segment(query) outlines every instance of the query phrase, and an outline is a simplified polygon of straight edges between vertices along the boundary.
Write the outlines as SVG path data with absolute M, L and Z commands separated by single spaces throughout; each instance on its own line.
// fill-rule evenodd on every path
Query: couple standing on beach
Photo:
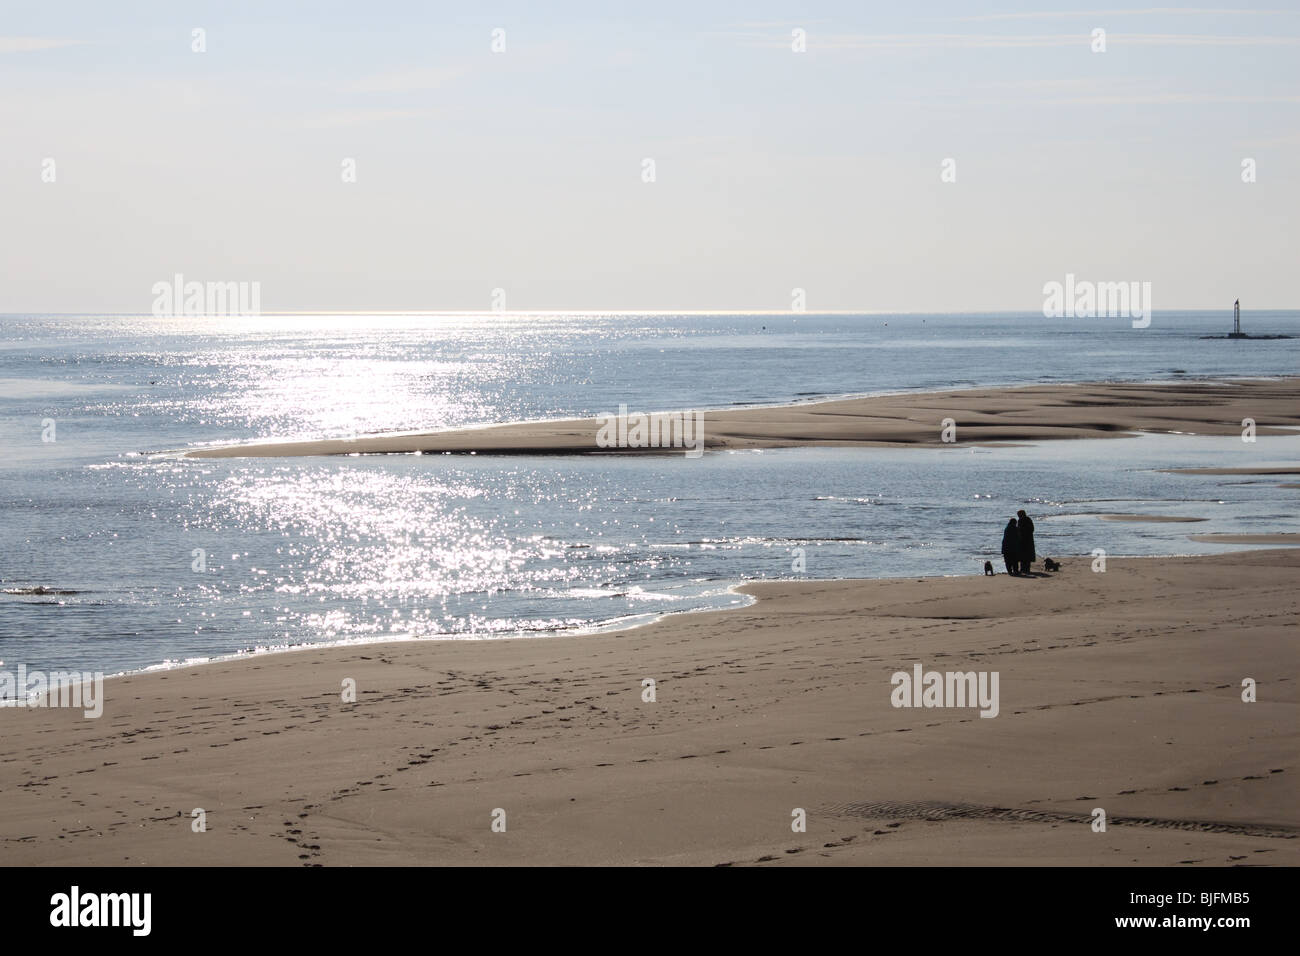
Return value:
M 1024 510 L 1018 510 L 1017 517 L 1010 519 L 1004 531 L 1001 548 L 1007 573 L 1011 575 L 1028 575 L 1031 571 L 1031 565 L 1036 559 L 1034 539 L 1034 524 Z

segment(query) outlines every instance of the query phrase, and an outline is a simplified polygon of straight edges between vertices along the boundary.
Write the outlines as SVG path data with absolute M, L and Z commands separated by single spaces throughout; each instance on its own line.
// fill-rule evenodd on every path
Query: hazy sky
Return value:
M 1151 281 L 1154 308 L 1300 307 L 1295 281 L 1300 272 L 1300 5 L 1291 0 L 1268 7 L 1080 9 L 1046 2 L 562 2 L 80 2 L 0 0 L 0 311 L 150 311 L 153 284 L 181 272 L 187 279 L 260 282 L 262 310 L 487 309 L 499 287 L 509 309 L 788 309 L 796 286 L 814 310 L 1038 310 L 1049 280 Z M 1244 158 L 1256 160 L 1256 183 L 1241 181 Z M 955 159 L 956 182 L 940 181 L 944 159 Z M 806 53 L 791 50 L 794 29 L 806 30 Z M 1092 52 L 1094 28 L 1106 30 L 1106 52 Z M 205 30 L 206 52 L 192 52 L 194 28 Z M 355 160 L 356 182 L 343 182 L 344 160 Z M 491 51 L 495 28 L 504 30 L 505 52 Z M 655 182 L 643 182 L 644 159 L 654 160 Z

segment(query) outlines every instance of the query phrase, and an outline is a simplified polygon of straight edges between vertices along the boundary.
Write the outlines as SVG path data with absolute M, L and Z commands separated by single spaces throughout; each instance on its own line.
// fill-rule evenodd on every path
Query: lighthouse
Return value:
M 1228 336 L 1231 338 L 1246 338 L 1247 336 L 1241 331 L 1240 322 L 1240 304 L 1239 299 L 1234 302 L 1234 327 L 1232 333 Z
M 1291 339 L 1296 336 L 1284 334 L 1250 334 L 1242 331 L 1240 320 L 1240 299 L 1234 301 L 1234 317 L 1233 330 L 1225 335 L 1206 335 L 1200 337 L 1204 339 L 1261 340 Z

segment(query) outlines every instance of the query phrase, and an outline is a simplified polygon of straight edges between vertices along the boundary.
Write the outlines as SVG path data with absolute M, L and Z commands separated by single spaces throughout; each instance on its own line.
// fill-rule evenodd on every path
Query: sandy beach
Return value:
M 1240 435 L 1246 418 L 1255 421 L 1258 435 L 1291 434 L 1281 428 L 1300 426 L 1300 378 L 1251 381 L 1057 385 L 928 392 L 700 413 L 706 449 L 815 446 L 883 446 L 942 445 L 945 419 L 955 423 L 954 443 L 983 444 L 1069 438 L 1121 437 L 1143 431 L 1209 435 Z M 598 452 L 663 453 L 659 448 L 602 448 L 597 445 L 598 419 L 507 424 L 436 432 L 413 432 L 342 439 L 244 444 L 187 450 L 188 458 L 267 457 L 392 453 L 568 454 Z M 1253 473 L 1296 474 L 1296 469 L 1278 469 Z M 1226 474 L 1234 471 L 1198 469 L 1194 474 Z M 632 409 L 645 414 L 663 409 Z
M 912 948 L 1116 936 L 1244 939 L 1290 923 L 1282 880 L 1300 861 L 1300 310 L 1295 287 L 1300 7 L 1250 4 L 1066 8 L 1053 4 L 492 4 L 207 4 L 190 17 L 159 3 L 23 4 L 0 31 L 4 128 L 0 312 L 0 867 L 10 943 L 144 938 L 337 948 L 349 933 L 431 923 L 434 909 L 497 913 L 496 867 L 589 869 L 605 885 L 573 923 L 597 936 L 633 908 L 604 905 L 619 875 L 656 868 L 870 867 L 866 923 Z M 434 902 L 412 867 L 476 868 Z M 514 924 L 557 903 L 532 891 L 508 896 Z
M 1300 861 L 1295 656 L 1299 548 L 1173 559 L 1111 559 L 1104 574 L 1091 572 L 1088 558 L 1066 558 L 1058 576 L 765 583 L 745 587 L 758 601 L 744 609 L 674 616 L 643 628 L 595 635 L 517 640 L 412 642 L 295 651 L 108 681 L 104 717 L 93 721 L 70 709 L 2 709 L 0 860 L 9 865 L 701 864 L 903 864 L 1294 865 Z M 891 674 L 926 669 L 999 673 L 998 716 L 984 720 L 976 709 L 893 707 Z M 1089 826 L 1096 807 L 1109 818 L 1105 833 Z M 1257 681 L 1257 702 L 1244 703 L 1242 683 Z M 807 812 L 806 833 L 791 830 L 796 809 Z M 356 703 L 342 702 L 341 687 L 355 679 Z M 191 828 L 196 807 L 206 812 L 206 832 Z M 497 809 L 505 810 L 506 832 L 491 829 Z M 645 680 L 655 681 L 655 702 L 643 700 Z

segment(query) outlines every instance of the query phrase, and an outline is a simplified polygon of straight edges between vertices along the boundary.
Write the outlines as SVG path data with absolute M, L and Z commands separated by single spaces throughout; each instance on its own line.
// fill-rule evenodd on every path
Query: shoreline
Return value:
M 745 607 L 676 615 L 633 629 L 544 640 L 399 641 L 256 656 L 116 679 L 99 721 L 57 709 L 7 710 L 0 788 L 8 810 L 0 825 L 5 864 L 648 864 L 1289 864 L 1300 861 L 1294 634 L 1298 616 L 1292 596 L 1300 549 L 1284 548 L 1185 558 L 1112 558 L 1105 574 L 1089 573 L 1087 558 L 1061 559 L 1066 570 L 1052 577 L 769 581 L 742 587 L 756 602 Z M 1001 672 L 1001 713 L 987 721 L 971 710 L 893 708 L 889 674 L 913 665 Z M 1090 831 L 1087 814 L 1103 806 L 1113 823 L 1105 835 Z M 1240 701 L 1242 677 L 1259 681 L 1259 703 Z M 807 810 L 807 833 L 791 832 L 791 807 Z M 510 814 L 506 834 L 490 830 L 494 807 Z M 356 680 L 356 704 L 339 699 L 345 679 Z M 206 833 L 190 829 L 196 807 L 207 813 Z M 657 681 L 657 701 L 643 700 L 646 678 Z
M 824 446 L 895 447 L 1016 442 L 1065 438 L 1116 438 L 1146 432 L 1218 435 L 1241 434 L 1243 419 L 1255 421 L 1258 435 L 1287 435 L 1300 425 L 1300 377 L 1151 383 L 1085 383 L 965 388 L 698 411 L 658 412 L 653 414 L 698 416 L 705 450 Z M 185 458 L 280 457 L 421 453 L 515 455 L 592 454 L 682 454 L 678 449 L 662 447 L 598 447 L 598 418 L 518 422 L 473 426 L 429 432 L 392 432 L 341 439 L 316 439 L 207 446 L 163 452 Z M 944 423 L 952 422 L 951 440 L 944 440 Z
M 609 622 L 560 630 L 539 630 L 531 632 L 503 632 L 498 635 L 451 634 L 416 637 L 395 634 L 366 638 L 348 638 L 339 640 L 270 646 L 232 652 L 201 660 L 189 660 L 171 663 L 165 662 L 103 675 L 105 681 L 246 661 L 305 651 L 327 651 L 422 643 L 442 644 L 575 639 L 628 632 L 655 625 L 678 616 L 721 612 L 746 608 L 757 602 L 742 590 L 747 586 L 768 583 L 766 579 L 743 579 L 727 586 L 727 592 L 749 598 L 748 602 L 727 608 L 689 608 L 651 612 L 636 617 L 649 619 L 633 621 L 614 619 Z M 871 581 L 888 579 L 808 579 L 828 583 L 847 580 Z M 18 706 L 4 703 L 0 700 L 0 706 Z M 957 575 L 941 575 L 936 577 L 953 577 Z M 0 659 L 0 668 L 7 666 Z
M 279 644 L 236 651 L 204 659 L 157 663 L 102 675 L 105 681 L 205 667 L 304 651 L 323 651 L 425 642 L 438 644 L 575 639 L 636 631 L 681 616 L 718 613 L 750 607 L 758 601 L 744 588 L 790 582 L 826 584 L 887 582 L 903 580 L 920 582 L 962 579 L 979 575 L 973 572 L 928 574 L 919 577 L 787 578 L 740 578 L 727 585 L 727 593 L 749 598 L 748 602 L 727 608 L 687 608 L 646 613 L 635 617 L 645 619 L 633 621 L 614 619 L 607 622 L 566 629 L 503 632 L 499 634 L 449 634 L 418 637 L 396 634 L 365 638 L 348 638 L 332 641 Z M 1219 545 L 1233 550 L 1208 555 L 1192 552 L 1173 552 L 1163 555 L 1108 555 L 1111 560 L 1155 561 L 1169 559 L 1194 559 L 1300 547 L 1300 532 L 1281 532 L 1261 534 L 1189 533 L 1185 537 L 1191 541 Z M 1198 522 L 1209 519 L 1135 515 L 1098 514 L 1093 517 L 1139 523 Z M 1089 561 L 1090 555 L 1062 554 L 1060 561 Z M 987 559 L 999 558 L 990 551 Z M 17 706 L 1 702 L 0 706 Z

